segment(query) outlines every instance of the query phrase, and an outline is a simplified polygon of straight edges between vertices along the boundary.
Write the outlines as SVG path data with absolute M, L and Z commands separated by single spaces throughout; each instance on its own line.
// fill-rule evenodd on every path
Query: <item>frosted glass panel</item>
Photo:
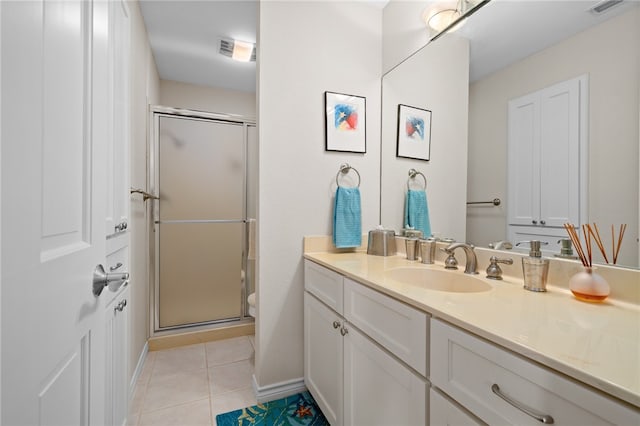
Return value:
M 243 219 L 244 191 L 244 142 L 242 125 L 190 119 L 160 116 L 159 172 L 160 204 L 159 208 L 160 220 L 223 219 Z
M 159 224 L 159 267 L 159 309 L 160 327 L 166 327 L 240 317 L 241 309 L 241 278 L 243 223 L 204 224 L 198 223 L 180 223 L 176 224 Z

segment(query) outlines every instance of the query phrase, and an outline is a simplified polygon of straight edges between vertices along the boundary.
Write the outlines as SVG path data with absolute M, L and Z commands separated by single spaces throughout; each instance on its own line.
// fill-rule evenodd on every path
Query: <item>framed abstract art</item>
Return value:
M 338 151 L 358 153 L 366 153 L 366 98 L 358 96 L 325 91 L 325 151 Z
M 398 118 L 397 149 L 396 156 L 401 157 L 430 161 L 431 123 L 431 111 L 406 105 L 398 104 Z

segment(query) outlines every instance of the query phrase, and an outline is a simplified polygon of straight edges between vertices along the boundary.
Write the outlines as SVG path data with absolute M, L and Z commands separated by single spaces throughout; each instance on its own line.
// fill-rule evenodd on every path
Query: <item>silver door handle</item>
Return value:
M 129 273 L 106 273 L 103 266 L 100 264 L 98 264 L 95 269 L 93 275 L 93 283 L 92 288 L 94 296 L 97 297 L 102 293 L 103 289 L 111 283 L 116 282 L 122 283 L 129 279 Z
M 492 392 L 505 401 L 517 409 L 521 411 L 530 416 L 536 420 L 544 424 L 553 424 L 554 420 L 551 415 L 543 414 L 539 413 L 528 407 L 522 403 L 513 399 L 502 393 L 498 385 L 494 383 L 491 387 Z

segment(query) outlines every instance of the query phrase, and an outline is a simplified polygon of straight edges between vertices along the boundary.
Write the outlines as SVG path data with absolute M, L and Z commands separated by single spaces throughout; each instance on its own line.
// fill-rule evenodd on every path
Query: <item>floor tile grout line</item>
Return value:
M 213 416 L 212 403 L 213 405 L 212 394 L 212 386 L 210 374 L 210 369 L 206 345 L 203 345 L 205 358 L 206 371 L 205 373 L 207 377 L 208 402 L 209 418 L 209 424 L 213 426 L 217 424 Z
M 203 401 L 206 399 L 208 400 L 208 397 L 203 397 L 198 399 L 182 402 L 167 406 L 153 409 L 154 410 L 142 411 L 141 410 L 140 415 L 145 414 L 149 415 L 147 414 L 155 413 L 159 411 L 176 408 L 177 407 L 186 406 L 184 405 L 192 404 Z

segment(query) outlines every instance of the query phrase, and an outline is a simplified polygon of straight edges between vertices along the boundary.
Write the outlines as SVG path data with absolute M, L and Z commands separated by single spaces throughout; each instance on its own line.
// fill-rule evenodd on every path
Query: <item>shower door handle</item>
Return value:
M 95 297 L 101 296 L 100 295 L 105 288 L 112 283 L 119 282 L 120 284 L 118 287 L 129 279 L 129 273 L 106 273 L 103 266 L 100 264 L 98 264 L 95 269 L 93 275 L 92 290 Z M 116 289 L 112 291 L 118 291 Z

